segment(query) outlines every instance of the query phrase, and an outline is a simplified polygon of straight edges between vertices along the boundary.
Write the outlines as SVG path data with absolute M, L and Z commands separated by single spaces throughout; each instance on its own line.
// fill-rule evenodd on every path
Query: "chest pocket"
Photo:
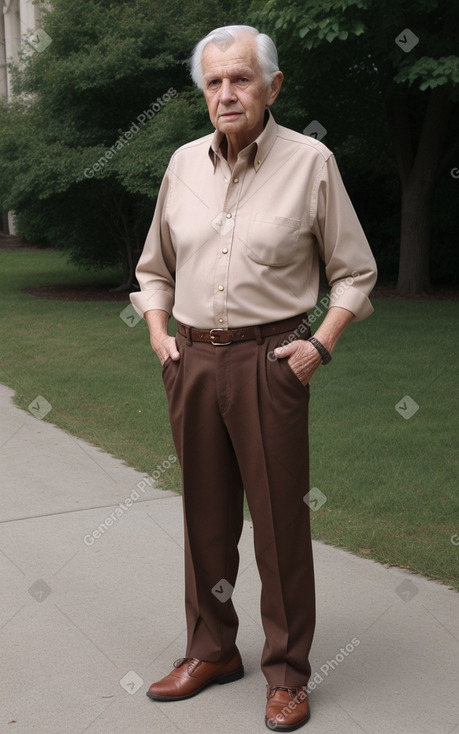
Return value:
M 301 222 L 295 219 L 276 216 L 271 219 L 256 213 L 249 226 L 246 247 L 248 257 L 257 263 L 276 267 L 288 264 L 295 256 L 297 250 Z

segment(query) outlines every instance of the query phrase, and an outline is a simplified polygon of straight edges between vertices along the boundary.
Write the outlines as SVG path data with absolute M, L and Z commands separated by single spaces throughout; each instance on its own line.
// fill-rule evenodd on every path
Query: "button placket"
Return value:
M 234 224 L 240 192 L 240 177 L 233 172 L 228 181 L 223 211 L 213 221 L 214 228 L 221 237 L 216 258 L 214 299 L 213 300 L 214 322 L 218 324 L 220 328 L 228 328 L 227 295 L 228 291 L 227 287 L 228 283 L 231 252 L 234 235 Z

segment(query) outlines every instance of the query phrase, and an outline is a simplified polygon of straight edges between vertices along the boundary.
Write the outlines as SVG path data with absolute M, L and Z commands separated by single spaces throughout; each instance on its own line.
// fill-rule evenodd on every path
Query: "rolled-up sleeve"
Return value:
M 318 242 L 320 255 L 325 264 L 326 276 L 331 289 L 329 306 L 337 306 L 353 312 L 355 322 L 364 319 L 374 311 L 368 297 L 376 283 L 377 273 L 377 266 L 369 245 L 343 182 L 334 155 L 329 155 L 317 177 L 315 188 L 316 192 L 312 228 Z
M 176 258 L 167 222 L 167 201 L 170 184 L 168 168 L 162 182 L 158 196 L 152 223 L 146 239 L 144 247 L 136 269 L 136 275 L 141 291 L 130 293 L 130 300 L 136 311 L 143 317 L 146 311 L 153 309 L 158 309 L 166 311 L 171 315 L 175 296 L 175 270 Z

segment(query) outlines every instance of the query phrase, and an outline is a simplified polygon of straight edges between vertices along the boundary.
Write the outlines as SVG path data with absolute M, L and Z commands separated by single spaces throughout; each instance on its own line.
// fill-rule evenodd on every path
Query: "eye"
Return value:
M 207 84 L 208 87 L 210 88 L 218 86 L 220 82 L 218 79 L 211 79 Z

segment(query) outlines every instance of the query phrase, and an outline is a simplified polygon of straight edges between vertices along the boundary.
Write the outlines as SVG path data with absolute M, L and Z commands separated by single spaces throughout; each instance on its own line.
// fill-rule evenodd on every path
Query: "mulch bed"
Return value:
M 395 286 L 388 286 L 383 285 L 379 286 L 376 286 L 370 295 L 370 299 L 395 298 L 402 300 L 435 301 L 441 300 L 450 301 L 459 301 L 459 289 L 451 286 L 434 286 L 434 289 L 432 293 L 426 293 L 413 296 L 405 296 L 403 297 L 398 294 Z
M 40 249 L 30 245 L 20 238 L 16 236 L 12 235 L 8 235 L 0 232 L 0 249 Z
M 45 299 L 75 302 L 92 302 L 97 301 L 120 302 L 129 302 L 129 295 L 128 291 L 115 292 L 110 292 L 110 287 L 115 288 L 117 284 L 114 283 L 109 286 L 101 286 L 100 284 L 86 285 L 53 285 L 24 288 L 21 292 Z M 29 244 L 17 236 L 0 233 L 0 250 L 18 249 L 25 250 L 35 250 L 42 249 Z M 45 248 L 49 251 L 50 248 Z
M 129 291 L 116 292 L 112 292 L 106 288 L 102 288 L 98 285 L 88 286 L 69 285 L 63 286 L 51 286 L 33 287 L 22 289 L 22 293 L 30 294 L 34 296 L 51 300 L 82 302 L 106 301 L 111 302 L 129 302 Z

